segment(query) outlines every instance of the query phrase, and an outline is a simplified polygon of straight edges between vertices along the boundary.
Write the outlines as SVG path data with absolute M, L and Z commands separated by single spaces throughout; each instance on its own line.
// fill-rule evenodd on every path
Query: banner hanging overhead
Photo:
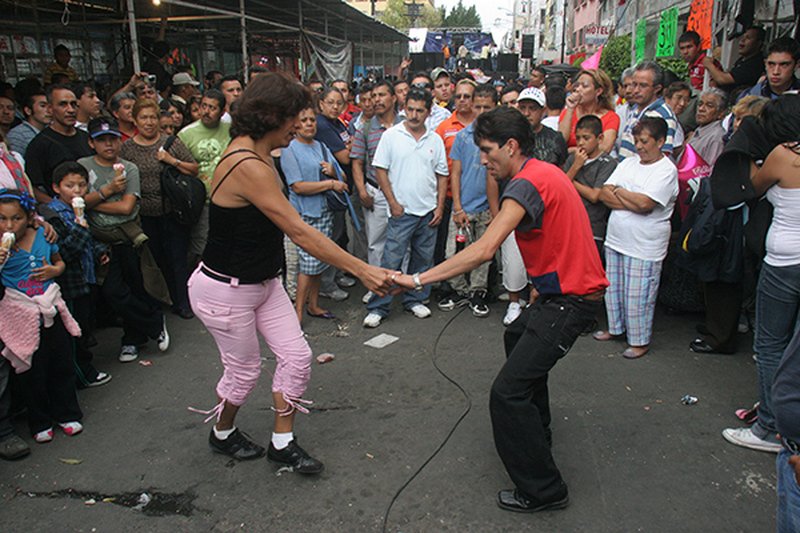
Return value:
M 353 44 L 349 42 L 332 42 L 301 32 L 301 47 L 304 66 L 303 81 L 315 80 L 324 81 L 338 79 L 352 79 L 353 67 Z
M 691 6 L 686 29 L 695 31 L 700 35 L 701 41 L 701 48 L 709 50 L 711 45 L 713 10 L 714 0 L 693 0 Z
M 677 7 L 673 7 L 662 12 L 659 28 L 656 53 L 656 57 L 669 57 L 674 55 L 675 49 L 675 43 L 677 36 L 677 30 L 679 11 Z
M 636 61 L 637 63 L 643 60 L 645 56 L 646 38 L 646 32 L 647 28 L 646 21 L 643 17 L 637 22 L 635 34 L 635 49 Z

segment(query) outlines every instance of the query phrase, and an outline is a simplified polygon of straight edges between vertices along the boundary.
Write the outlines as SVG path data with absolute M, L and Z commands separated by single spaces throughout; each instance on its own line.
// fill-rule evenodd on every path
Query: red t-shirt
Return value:
M 602 124 L 602 129 L 604 132 L 612 129 L 619 132 L 620 124 L 620 117 L 613 111 L 608 110 L 600 119 Z M 578 119 L 577 112 L 574 111 L 572 115 L 572 121 L 570 129 L 570 137 L 567 143 L 567 147 L 575 147 L 577 143 L 575 132 Z M 563 119 L 567 111 L 565 107 L 560 116 L 559 121 Z
M 609 285 L 594 240 L 588 216 L 578 193 L 565 173 L 555 166 L 535 159 L 529 159 L 520 171 L 509 181 L 501 200 L 511 199 L 523 206 L 527 214 L 516 229 L 515 235 L 528 274 L 537 290 L 544 295 L 585 295 L 604 289 Z
M 701 52 L 693 64 L 689 66 L 690 83 L 693 88 L 697 90 L 702 90 L 703 88 L 705 72 L 705 68 L 703 64 L 703 60 L 706 56 L 706 52 Z M 722 67 L 718 61 L 714 60 L 714 64 L 717 68 L 722 69 Z

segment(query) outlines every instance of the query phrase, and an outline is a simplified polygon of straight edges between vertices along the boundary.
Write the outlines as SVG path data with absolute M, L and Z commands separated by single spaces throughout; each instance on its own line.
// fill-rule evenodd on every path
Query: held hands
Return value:
M 45 258 L 43 261 L 43 266 L 33 269 L 30 278 L 37 281 L 45 281 L 56 278 L 62 274 L 65 267 L 63 263 L 56 265 L 50 265 Z
M 366 265 L 364 272 L 359 277 L 360 280 L 367 289 L 380 296 L 386 295 L 389 290 L 393 285 L 394 279 L 400 275 L 400 272 L 395 271 L 370 265 Z
M 331 185 L 331 189 L 337 193 L 348 192 L 348 187 L 347 183 L 337 180 L 327 180 Z

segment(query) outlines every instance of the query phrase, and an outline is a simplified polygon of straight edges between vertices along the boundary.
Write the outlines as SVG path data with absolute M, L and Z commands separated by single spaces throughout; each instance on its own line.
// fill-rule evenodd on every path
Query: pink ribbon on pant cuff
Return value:
M 204 415 L 209 415 L 204 419 L 204 423 L 207 423 L 216 417 L 216 422 L 219 422 L 226 400 L 222 399 L 216 406 L 209 410 L 201 410 L 190 406 L 186 408 L 192 412 Z
M 301 398 L 288 396 L 286 393 L 281 393 L 283 399 L 288 406 L 284 409 L 279 409 L 272 407 L 270 408 L 280 416 L 288 416 L 296 410 L 307 415 L 310 411 L 302 404 L 309 405 L 313 405 L 313 401 L 306 400 Z

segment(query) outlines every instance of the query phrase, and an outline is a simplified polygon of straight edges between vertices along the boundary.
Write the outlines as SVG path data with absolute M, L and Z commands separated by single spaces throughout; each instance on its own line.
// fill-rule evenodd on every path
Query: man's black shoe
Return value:
M 219 439 L 215 436 L 212 428 L 209 438 L 209 444 L 212 451 L 216 453 L 224 454 L 239 460 L 250 460 L 257 459 L 264 456 L 265 452 L 265 448 L 257 444 L 245 433 L 237 429 L 224 440 Z
M 292 440 L 286 448 L 280 450 L 276 449 L 272 443 L 270 443 L 267 453 L 268 460 L 274 463 L 291 467 L 295 471 L 301 474 L 317 474 L 323 471 L 324 465 L 319 461 L 312 457 L 302 448 L 298 445 L 296 440 Z
M 502 490 L 498 492 L 497 506 L 502 509 L 515 512 L 526 513 L 533 513 L 548 510 L 554 510 L 566 508 L 569 502 L 569 498 L 566 494 L 562 499 L 545 503 L 539 503 L 531 501 L 526 497 L 517 489 L 512 489 L 508 490 Z
M 691 342 L 689 347 L 692 352 L 699 353 L 716 353 L 717 351 L 711 345 L 701 338 L 697 338 Z

